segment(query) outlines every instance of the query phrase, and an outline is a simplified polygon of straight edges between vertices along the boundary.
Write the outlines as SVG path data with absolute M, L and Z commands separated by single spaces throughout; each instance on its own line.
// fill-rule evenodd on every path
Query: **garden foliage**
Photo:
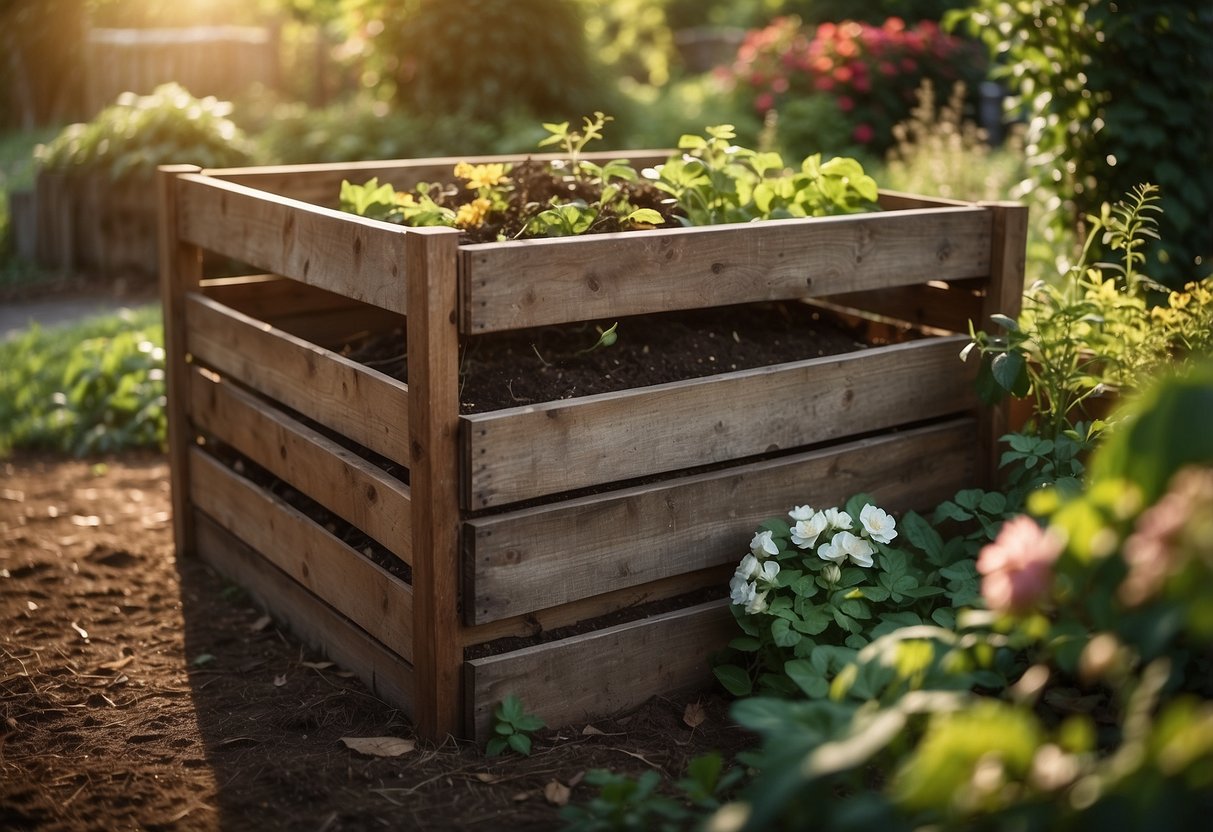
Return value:
M 232 104 L 209 97 L 196 99 L 178 84 L 164 84 L 145 97 L 126 92 L 88 123 L 70 125 L 46 145 L 39 148 L 36 154 L 42 168 L 72 174 L 103 174 L 114 180 L 131 179 L 150 180 L 159 164 L 194 164 L 204 167 L 224 167 L 248 163 L 253 151 L 243 132 L 228 118 Z
M 1085 219 L 1140 181 L 1160 185 L 1165 215 L 1161 231 L 1165 243 L 1153 250 L 1151 274 L 1174 288 L 1209 272 L 1213 248 L 1213 148 L 1209 138 L 1209 103 L 1213 98 L 1213 5 L 1180 0 L 1036 0 L 1029 2 L 978 0 L 971 11 L 956 14 L 951 21 L 966 21 L 970 31 L 988 44 L 1001 77 L 1018 96 L 1010 102 L 1013 112 L 1026 114 L 1028 167 L 1033 175 L 1025 187 L 1046 189 L 1060 197 L 1055 221 L 1062 227 L 1079 228 L 1078 239 L 1085 237 Z
M 0 344 L 0 453 L 16 447 L 56 449 L 80 456 L 141 447 L 154 448 L 162 445 L 166 431 L 163 336 L 158 308 L 146 308 L 92 319 L 81 325 L 44 330 L 36 326 L 17 338 Z
M 823 139 L 835 139 L 830 119 L 848 125 L 847 143 L 881 155 L 894 141 L 893 127 L 909 115 L 916 102 L 916 93 L 923 80 L 930 80 L 937 89 L 950 89 L 958 80 L 974 91 L 984 72 L 984 61 L 977 46 L 941 31 L 937 24 L 927 20 L 912 25 L 892 16 L 878 26 L 849 20 L 806 27 L 797 17 L 785 17 L 747 35 L 731 72 L 740 91 L 759 114 L 777 113 L 783 142 L 792 146 L 797 139 L 821 147 Z M 811 109 L 804 101 L 821 101 Z
M 411 112 L 428 115 L 458 113 L 473 119 L 495 121 L 502 112 L 518 110 L 541 116 L 557 116 L 585 107 L 585 102 L 599 100 L 606 90 L 590 56 L 582 6 L 566 0 L 515 0 L 506 4 L 495 0 L 466 0 L 457 4 L 443 0 L 369 0 L 361 5 L 369 21 L 374 21 L 373 51 L 383 77 L 395 79 L 397 101 Z

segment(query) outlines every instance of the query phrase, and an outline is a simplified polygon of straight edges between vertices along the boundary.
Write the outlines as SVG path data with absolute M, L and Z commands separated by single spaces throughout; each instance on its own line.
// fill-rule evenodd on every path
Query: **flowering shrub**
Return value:
M 734 695 L 748 695 L 754 688 L 777 695 L 825 696 L 835 671 L 848 662 L 873 639 L 898 628 L 932 622 L 949 627 L 954 620 L 953 608 L 976 601 L 977 578 L 962 541 L 945 546 L 937 533 L 916 513 L 905 514 L 899 530 L 896 520 L 862 494 L 850 499 L 845 509 L 796 506 L 788 514 L 790 521 L 768 519 L 753 537 L 730 582 L 731 608 L 743 635 L 730 643 L 730 654 L 715 667 L 716 678 Z
M 1213 359 L 1155 386 L 1123 412 L 1117 428 L 1096 451 L 1082 492 L 1040 491 L 1029 502 L 1035 516 L 1008 522 L 978 557 L 988 611 L 965 611 L 953 627 L 912 626 L 881 634 L 836 673 L 825 700 L 796 701 L 756 698 L 736 703 L 733 718 L 764 736 L 763 749 L 745 760 L 759 772 L 735 802 L 722 808 L 708 824 L 712 829 L 749 830 L 959 829 L 1198 828 L 1206 825 L 1213 792 L 1213 452 L 1213 434 L 1200 428 L 1213 410 Z
M 975 89 L 983 74 L 983 61 L 978 50 L 969 43 L 942 32 L 936 24 L 927 20 L 908 27 L 900 18 L 890 17 L 880 26 L 852 21 L 805 27 L 797 17 L 781 17 L 763 29 L 750 31 L 739 50 L 731 75 L 761 115 L 784 109 L 789 102 L 821 94 L 831 99 L 849 126 L 852 142 L 874 152 L 882 152 L 893 143 L 893 126 L 907 118 L 916 103 L 916 91 L 925 78 L 932 81 L 937 89 L 950 89 L 956 81 L 964 81 L 969 89 Z

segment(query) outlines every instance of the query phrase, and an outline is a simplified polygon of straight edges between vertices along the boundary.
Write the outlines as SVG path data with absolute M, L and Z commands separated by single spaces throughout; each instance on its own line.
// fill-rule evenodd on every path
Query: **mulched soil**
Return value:
M 252 599 L 195 559 L 175 560 L 171 544 L 167 464 L 159 455 L 130 455 L 96 464 L 27 454 L 0 465 L 0 829 L 284 829 L 296 830 L 431 829 L 559 829 L 556 783 L 572 787 L 572 801 L 586 801 L 593 789 L 578 782 L 587 770 L 601 767 L 638 774 L 650 768 L 677 778 L 691 757 L 717 747 L 730 758 L 751 739 L 728 722 L 726 701 L 711 693 L 652 700 L 630 714 L 538 734 L 533 756 L 488 759 L 468 742 L 418 743 L 413 751 L 391 758 L 365 756 L 344 746 L 341 737 L 414 737 L 406 718 L 264 616 Z M 691 728 L 693 722 L 697 704 L 703 705 L 703 722 Z

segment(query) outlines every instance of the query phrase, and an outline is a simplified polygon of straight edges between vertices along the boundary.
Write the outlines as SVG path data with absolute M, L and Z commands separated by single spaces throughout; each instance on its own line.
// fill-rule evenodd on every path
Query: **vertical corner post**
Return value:
M 415 721 L 419 735 L 437 741 L 462 731 L 462 638 L 459 605 L 459 349 L 457 268 L 458 232 L 450 229 L 417 228 L 404 233 L 406 263 L 410 486 L 414 511 L 412 530 L 414 613 L 414 659 L 416 684 Z
M 186 397 L 188 372 L 184 303 L 185 293 L 198 290 L 202 275 L 201 252 L 199 248 L 182 240 L 179 233 L 180 208 L 176 178 L 181 174 L 199 172 L 200 168 L 188 165 L 160 166 L 156 175 L 158 231 L 159 278 L 163 320 L 167 394 L 168 452 L 171 474 L 172 519 L 175 551 L 179 557 L 193 554 L 195 547 L 192 511 L 189 495 L 189 452 L 192 441 Z
M 1014 202 L 988 202 L 980 204 L 991 211 L 991 237 L 990 280 L 981 310 L 981 320 L 975 323 L 979 327 L 987 327 L 991 315 L 997 312 L 1015 319 L 1021 310 L 1025 279 L 1028 210 L 1025 205 Z M 989 487 L 996 485 L 999 459 L 998 439 L 1007 432 L 1009 423 L 1009 401 L 987 408 L 981 423 L 981 456 L 978 469 L 984 486 Z

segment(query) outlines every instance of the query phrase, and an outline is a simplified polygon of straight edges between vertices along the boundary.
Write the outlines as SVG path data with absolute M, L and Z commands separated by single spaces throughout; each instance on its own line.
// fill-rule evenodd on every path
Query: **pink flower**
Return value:
M 773 107 L 774 99 L 771 93 L 763 93 L 755 99 L 754 104 L 756 110 L 761 113 L 765 113 Z
M 851 80 L 853 76 L 852 70 L 847 66 L 838 66 L 833 73 L 833 78 L 840 83 L 845 83 Z
M 854 100 L 848 96 L 839 96 L 837 99 L 837 105 L 842 112 L 849 112 L 853 110 L 855 106 Z
M 884 30 L 891 33 L 895 33 L 903 31 L 905 28 L 905 22 L 900 17 L 893 16 L 886 19 L 883 26 Z
M 893 76 L 897 71 L 896 67 L 890 61 L 881 61 L 878 66 L 878 69 L 881 74 L 885 76 Z
M 1022 612 L 1031 608 L 1047 594 L 1052 581 L 1052 566 L 1062 551 L 1062 542 L 1055 534 L 1043 528 L 1030 517 L 1020 516 L 1005 523 L 996 539 L 980 551 L 976 568 L 982 575 L 982 593 L 989 609 L 1000 612 Z
M 853 80 L 851 85 L 856 92 L 863 93 L 869 92 L 871 89 L 871 83 L 869 79 L 866 75 L 857 75 Z
M 779 76 L 774 78 L 771 84 L 771 88 L 774 93 L 779 94 L 787 92 L 789 88 L 789 81 L 787 77 Z
M 861 123 L 855 127 L 852 133 L 852 137 L 861 144 L 865 144 L 871 141 L 875 135 L 875 131 L 873 127 L 866 123 Z

